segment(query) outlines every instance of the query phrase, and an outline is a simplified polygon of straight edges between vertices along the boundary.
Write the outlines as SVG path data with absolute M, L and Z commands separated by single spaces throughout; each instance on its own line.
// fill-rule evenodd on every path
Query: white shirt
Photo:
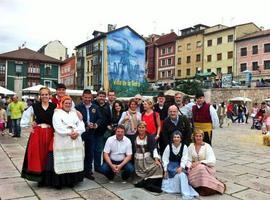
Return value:
M 169 164 L 170 150 L 170 148 L 168 144 L 164 151 L 162 158 L 162 160 L 164 171 L 167 171 L 167 165 Z M 187 145 L 184 145 L 182 157 L 181 159 L 180 166 L 181 167 L 184 169 L 188 161 L 188 150 L 186 146 Z M 184 144 L 178 145 L 180 146 L 176 147 L 172 144 L 172 150 L 175 155 L 177 155 L 179 153 L 181 145 L 182 145 Z
M 189 147 L 188 148 L 188 159 L 190 167 L 192 163 L 193 162 L 200 161 L 200 162 L 205 164 L 209 166 L 214 166 L 216 162 L 216 159 L 212 148 L 209 144 L 205 143 L 201 147 L 198 153 L 196 151 L 194 143 L 191 143 Z
M 117 140 L 116 136 L 115 135 L 108 138 L 105 144 L 104 151 L 106 153 L 108 153 L 111 159 L 112 160 L 116 161 L 120 161 L 124 160 L 124 158 L 128 155 L 132 155 L 132 145 L 130 140 L 129 140 L 125 135 L 121 141 Z

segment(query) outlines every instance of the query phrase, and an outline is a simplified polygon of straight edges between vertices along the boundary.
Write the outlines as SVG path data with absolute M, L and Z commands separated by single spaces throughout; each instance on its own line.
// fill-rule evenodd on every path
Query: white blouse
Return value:
M 146 138 L 142 140 L 138 137 L 136 137 L 136 143 L 139 145 L 147 145 L 147 137 L 144 137 Z M 156 158 L 160 159 L 160 157 L 158 153 L 157 148 L 155 148 L 153 152 L 153 157 Z
M 212 148 L 209 144 L 205 143 L 201 147 L 198 153 L 196 151 L 194 143 L 191 143 L 189 147 L 188 148 L 188 161 L 189 161 L 188 165 L 191 166 L 192 163 L 198 161 L 209 166 L 214 166 L 216 162 L 216 159 Z
M 168 144 L 164 151 L 162 158 L 163 165 L 164 171 L 167 171 L 167 165 L 169 164 L 170 150 L 170 148 Z M 188 161 L 188 150 L 185 144 L 184 147 L 183 152 L 180 164 L 180 167 L 185 168 Z M 180 150 L 181 145 L 184 145 L 182 144 L 177 147 L 175 147 L 172 143 L 172 150 L 175 155 L 177 155 Z

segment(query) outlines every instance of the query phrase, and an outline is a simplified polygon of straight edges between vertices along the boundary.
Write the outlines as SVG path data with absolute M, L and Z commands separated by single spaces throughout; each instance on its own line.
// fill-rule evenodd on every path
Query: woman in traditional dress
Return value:
M 161 187 L 162 182 L 163 172 L 160 160 L 160 156 L 158 154 L 156 146 L 156 142 L 154 136 L 152 135 L 147 134 L 146 127 L 147 126 L 145 122 L 141 121 L 138 125 L 137 130 L 137 134 L 138 132 L 135 142 L 135 147 L 136 149 L 134 159 L 135 157 L 135 172 L 137 176 L 137 180 L 135 186 L 136 187 L 141 187 L 153 192 L 161 193 L 162 192 Z
M 31 131 L 26 149 L 23 165 L 21 176 L 29 180 L 34 181 L 41 183 L 43 180 L 45 170 L 48 163 L 48 156 L 49 152 L 52 152 L 53 148 L 53 139 L 54 133 L 53 135 L 54 130 L 52 124 L 52 119 L 54 111 L 56 105 L 49 102 L 50 94 L 50 90 L 46 87 L 42 87 L 39 92 L 41 101 L 34 104 L 24 111 L 22 118 L 20 123 L 21 127 L 27 127 L 32 125 L 32 131 Z
M 82 120 L 80 120 L 78 116 L 76 111 L 71 109 L 72 105 L 72 99 L 68 96 L 64 96 L 61 100 L 62 109 L 56 109 L 53 116 L 53 126 L 55 130 L 54 140 L 53 147 L 53 165 L 51 171 L 52 179 L 48 181 L 49 185 L 54 186 L 59 189 L 64 186 L 72 187 L 77 183 L 83 181 L 84 175 L 84 155 L 83 157 L 84 151 L 81 135 L 85 130 L 85 126 Z
M 203 141 L 204 134 L 202 130 L 196 129 L 193 134 L 194 139 L 194 143 L 191 143 L 188 149 L 188 159 L 189 161 L 188 168 L 189 173 L 188 174 L 189 183 L 198 191 L 200 195 L 206 196 L 218 193 L 223 194 L 226 188 L 224 184 L 215 178 L 215 171 L 214 167 L 216 160 L 212 147 L 208 144 Z
M 192 198 L 196 197 L 200 195 L 189 185 L 187 176 L 185 172 L 186 165 L 188 160 L 188 151 L 187 146 L 181 143 L 182 139 L 182 133 L 178 130 L 177 130 L 173 132 L 172 137 L 172 143 L 170 144 L 166 147 L 162 157 L 164 172 L 164 177 L 162 185 L 162 189 L 164 192 L 171 193 L 181 193 L 182 197 L 182 199 L 187 200 L 194 199 Z
M 136 136 L 137 126 L 138 124 L 141 120 L 141 112 L 140 114 L 137 110 L 137 101 L 134 100 L 136 99 L 131 99 L 129 102 L 128 107 L 130 108 L 125 112 L 123 112 L 119 121 L 118 124 L 120 124 L 124 125 L 126 131 L 126 135 L 125 136 L 129 138 L 131 140 L 132 146 L 132 150 L 134 154 L 135 150 L 135 143 L 134 143 Z

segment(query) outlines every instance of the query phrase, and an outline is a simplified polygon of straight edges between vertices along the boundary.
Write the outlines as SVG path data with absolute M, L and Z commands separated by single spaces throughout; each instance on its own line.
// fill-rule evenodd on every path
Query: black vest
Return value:
M 169 144 L 170 150 L 170 152 L 169 161 L 174 162 L 181 162 L 182 154 L 183 154 L 184 144 L 182 143 L 179 151 L 176 155 L 174 154 L 172 148 L 172 144 Z

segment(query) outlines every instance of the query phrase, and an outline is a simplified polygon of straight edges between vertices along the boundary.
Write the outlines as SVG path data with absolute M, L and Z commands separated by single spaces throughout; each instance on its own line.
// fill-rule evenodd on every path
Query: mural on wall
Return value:
M 132 96 L 138 93 L 140 93 L 145 80 L 144 76 L 145 74 L 145 42 L 128 28 L 125 28 L 108 34 L 107 38 L 108 54 L 108 71 L 110 88 L 116 91 L 118 96 Z

